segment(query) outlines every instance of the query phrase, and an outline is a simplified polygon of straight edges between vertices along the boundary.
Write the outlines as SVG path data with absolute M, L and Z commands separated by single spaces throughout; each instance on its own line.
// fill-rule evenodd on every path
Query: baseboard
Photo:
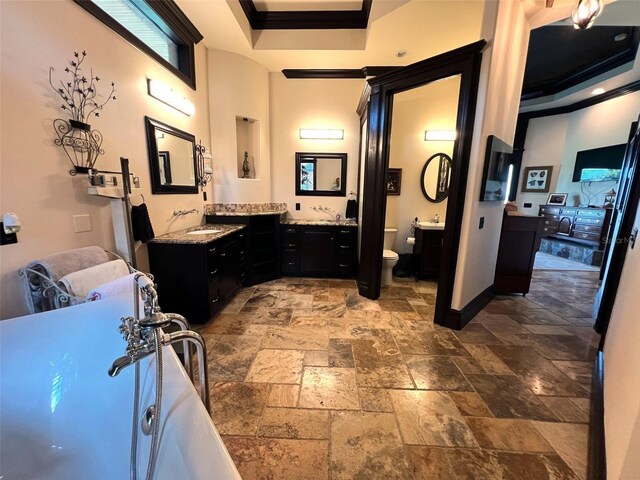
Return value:
M 606 469 L 606 452 L 604 426 L 604 399 L 603 380 L 604 372 L 603 365 L 604 363 L 603 352 L 599 351 L 595 360 L 592 374 L 589 429 L 588 448 L 588 461 L 587 476 L 588 480 L 599 480 L 607 478 Z
M 444 320 L 443 326 L 456 330 L 460 330 L 470 322 L 494 297 L 493 289 L 493 285 L 491 285 L 472 300 L 464 307 L 460 310 L 450 309 Z

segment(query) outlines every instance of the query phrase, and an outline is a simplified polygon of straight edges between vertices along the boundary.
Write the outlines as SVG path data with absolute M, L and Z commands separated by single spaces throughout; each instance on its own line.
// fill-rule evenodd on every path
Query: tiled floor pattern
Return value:
M 354 281 L 285 278 L 244 290 L 203 332 L 208 345 L 212 417 L 243 479 L 519 479 L 585 479 L 590 379 L 598 338 L 591 330 L 590 310 L 598 272 L 535 271 L 531 294 L 525 296 L 498 296 L 460 333 L 432 324 L 436 285 L 430 282 L 398 281 L 384 289 L 378 302 L 359 297 Z

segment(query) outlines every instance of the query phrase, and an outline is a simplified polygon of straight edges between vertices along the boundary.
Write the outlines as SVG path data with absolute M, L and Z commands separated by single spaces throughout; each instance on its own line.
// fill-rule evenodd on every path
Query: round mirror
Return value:
M 422 170 L 421 179 L 421 189 L 426 199 L 434 203 L 438 203 L 447 198 L 449 189 L 450 176 L 452 161 L 450 157 L 443 153 L 437 153 L 428 158 Z

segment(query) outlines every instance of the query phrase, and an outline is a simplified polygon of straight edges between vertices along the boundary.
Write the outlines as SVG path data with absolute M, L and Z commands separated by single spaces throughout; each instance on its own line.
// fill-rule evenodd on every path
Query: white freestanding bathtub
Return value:
M 115 359 L 125 354 L 125 342 L 118 331 L 120 317 L 132 314 L 131 300 L 124 296 L 0 322 L 0 480 L 65 480 L 129 480 L 133 398 L 135 366 L 128 367 L 114 378 L 108 376 L 107 371 Z M 199 396 L 170 347 L 163 349 L 163 391 L 159 452 L 154 478 L 160 480 L 241 479 Z M 151 355 L 140 362 L 140 418 L 155 399 L 155 356 Z M 145 479 L 151 437 L 143 434 L 138 420 L 137 479 Z

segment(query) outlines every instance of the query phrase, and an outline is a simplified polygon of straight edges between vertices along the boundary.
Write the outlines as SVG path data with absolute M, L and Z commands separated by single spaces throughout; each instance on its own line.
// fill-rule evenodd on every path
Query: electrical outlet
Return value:
M 87 232 L 92 230 L 90 214 L 86 214 L 84 215 L 73 215 L 74 231 L 76 233 Z
M 523 207 L 526 208 L 532 208 L 532 203 L 524 203 Z
M 483 217 L 480 217 L 479 222 L 479 229 L 483 229 L 485 220 L 485 219 L 484 215 Z
M 295 205 L 295 209 L 298 210 L 302 209 L 301 208 L 300 203 L 296 203 Z

